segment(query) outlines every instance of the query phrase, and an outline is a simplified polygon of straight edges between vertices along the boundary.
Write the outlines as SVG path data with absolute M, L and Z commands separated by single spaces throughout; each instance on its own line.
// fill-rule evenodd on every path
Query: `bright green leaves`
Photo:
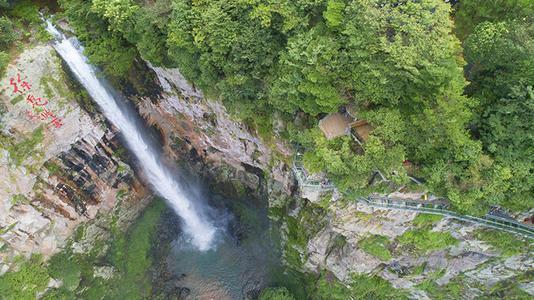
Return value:
M 434 224 L 442 219 L 442 217 L 428 214 L 418 214 L 413 222 L 416 228 L 411 230 L 406 231 L 400 236 L 398 238 L 400 245 L 407 249 L 412 249 L 415 253 L 424 254 L 432 250 L 442 249 L 449 246 L 456 245 L 459 243 L 449 232 L 436 231 L 432 230 Z
M 293 300 L 295 299 L 288 290 L 284 287 L 279 287 L 281 288 L 267 288 L 263 289 L 259 297 L 260 300 Z
M 220 96 L 233 110 L 245 116 L 258 106 L 257 102 L 262 98 L 265 80 L 271 67 L 274 63 L 281 42 L 266 25 L 267 20 L 265 15 L 258 16 L 258 6 L 255 11 L 251 4 L 246 1 L 195 1 L 191 3 L 179 0 L 174 0 L 173 19 L 169 26 L 167 43 L 169 47 L 169 56 L 180 68 L 188 79 L 192 80 L 211 95 Z M 264 6 L 263 14 L 267 13 Z
M 374 256 L 384 261 L 389 261 L 392 257 L 391 253 L 390 253 L 389 249 L 391 242 L 389 238 L 385 236 L 377 235 L 373 235 L 367 237 L 363 239 L 358 242 L 358 246 L 364 251 L 369 254 Z
M 348 54 L 353 64 L 351 81 L 357 97 L 363 101 L 391 105 L 409 105 L 423 101 L 429 101 L 436 92 L 448 87 L 452 80 L 462 81 L 460 53 L 461 49 L 457 40 L 451 35 L 452 23 L 448 17 L 450 9 L 448 4 L 440 1 L 426 0 L 422 1 L 406 1 L 399 4 L 395 1 L 387 1 L 382 6 L 376 1 L 354 1 L 348 5 L 344 33 L 348 38 Z
M 307 146 L 314 150 L 304 153 L 304 163 L 306 168 L 313 172 L 326 171 L 329 177 L 335 182 L 337 187 L 343 191 L 355 191 L 359 192 L 371 190 L 380 189 L 380 186 L 373 187 L 369 187 L 369 180 L 372 174 L 378 170 L 395 183 L 401 184 L 407 181 L 402 163 L 404 160 L 404 152 L 401 146 L 395 146 L 387 148 L 378 138 L 372 135 L 364 145 L 361 155 L 354 152 L 359 146 L 349 137 L 342 137 L 331 140 L 327 140 L 319 129 L 313 129 L 302 134 L 310 141 Z
M 358 274 L 353 274 L 348 284 L 342 284 L 331 274 L 322 274 L 317 283 L 315 292 L 316 299 L 325 300 L 336 300 L 355 299 L 359 300 L 368 299 L 397 299 L 401 300 L 408 299 L 406 290 L 393 288 L 390 282 L 376 275 Z
M 513 199 L 524 198 L 533 181 L 527 178 L 533 164 L 529 154 L 532 136 L 528 132 L 532 99 L 529 84 L 534 75 L 532 48 L 533 26 L 528 21 L 529 4 L 522 0 L 498 1 L 506 8 L 518 13 L 517 17 L 496 6 L 494 2 L 473 0 L 462 4 L 457 14 L 464 24 L 457 25 L 464 32 L 473 32 L 465 42 L 468 78 L 471 82 L 467 90 L 468 97 L 462 95 L 466 84 L 462 70 L 464 62 L 460 43 L 452 33 L 451 5 L 441 0 L 194 0 L 158 0 L 143 4 L 132 0 L 94 1 L 61 0 L 91 59 L 114 75 L 127 73 L 137 53 L 156 66 L 178 67 L 185 77 L 203 90 L 207 96 L 221 98 L 229 111 L 249 124 L 267 124 L 253 119 L 271 120 L 270 114 L 282 112 L 288 120 L 297 112 L 304 112 L 309 119 L 339 110 L 340 106 L 353 104 L 360 118 L 368 120 L 374 129 L 363 149 L 347 139 L 328 141 L 312 133 L 307 146 L 314 151 L 306 159 L 313 171 L 326 170 L 344 190 L 366 188 L 371 173 L 378 169 L 395 182 L 402 183 L 406 178 L 401 162 L 406 159 L 413 163 L 412 175 L 424 178 L 431 192 L 446 196 L 461 210 L 471 209 L 481 202 L 478 213 L 491 203 L 505 203 L 506 195 L 514 194 Z M 472 139 L 468 131 L 478 104 L 476 136 L 480 135 L 482 144 Z M 494 22 L 477 25 L 467 17 Z M 483 150 L 489 151 L 494 157 L 483 157 Z M 508 172 L 518 174 L 509 180 Z
M 463 31 L 470 32 L 464 42 L 466 60 L 470 63 L 466 71 L 471 82 L 466 91 L 468 95 L 480 101 L 474 125 L 475 132 L 479 135 L 485 149 L 495 161 L 492 172 L 485 172 L 496 180 L 487 182 L 487 190 L 492 191 L 492 202 L 517 210 L 524 210 L 533 207 L 532 192 L 534 181 L 531 176 L 534 164 L 534 136 L 531 131 L 534 126 L 534 100 L 532 84 L 534 59 L 534 26 L 532 22 L 532 3 L 517 1 L 504 1 L 498 5 L 492 2 L 481 4 L 481 11 L 467 5 L 460 6 L 459 14 Z M 477 25 L 472 23 L 463 16 L 477 14 L 480 20 L 487 20 Z
M 291 113 L 298 108 L 309 114 L 316 115 L 322 112 L 333 112 L 342 104 L 346 102 L 340 94 L 341 90 L 338 86 L 339 74 L 344 63 L 343 54 L 340 50 L 341 45 L 337 40 L 326 33 L 324 29 L 316 27 L 305 33 L 296 36 L 288 40 L 287 52 L 283 52 L 280 59 L 280 66 L 273 80 L 270 101 L 274 106 Z
M 110 23 L 110 28 L 124 32 L 131 30 L 132 20 L 139 8 L 132 0 L 93 0 L 91 9 L 95 12 L 107 19 Z
M 2 76 L 9 62 L 9 55 L 3 50 L 8 50 L 12 46 L 13 42 L 17 39 L 17 35 L 14 30 L 13 25 L 10 19 L 6 17 L 0 17 L 0 76 Z
M 14 272 L 9 272 L 1 276 L 0 277 L 0 294 L 3 299 L 34 299 L 37 297 L 37 293 L 44 291 L 46 288 L 50 278 L 40 255 L 33 255 L 28 261 L 21 263 L 18 271 Z
M 69 24 L 76 30 L 77 36 L 84 44 L 84 52 L 92 63 L 98 65 L 103 68 L 104 72 L 114 77 L 119 78 L 126 77 L 133 64 L 133 61 L 137 54 L 136 50 L 122 36 L 119 31 L 109 31 L 109 24 L 107 19 L 102 19 L 102 17 L 91 9 L 91 3 L 78 0 L 61 0 L 60 3 L 69 19 Z
M 345 5 L 344 1 L 338 0 L 329 0 L 327 4 L 327 8 L 323 15 L 326 20 L 327 25 L 330 27 L 335 28 L 341 25 L 343 21 L 343 16 L 342 14 L 345 7 Z

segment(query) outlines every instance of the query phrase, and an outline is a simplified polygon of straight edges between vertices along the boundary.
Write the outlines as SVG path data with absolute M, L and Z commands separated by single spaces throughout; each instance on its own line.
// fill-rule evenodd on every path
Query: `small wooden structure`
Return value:
M 350 126 L 354 120 L 350 117 L 345 114 L 339 113 L 331 113 L 319 121 L 319 127 L 324 134 L 325 134 L 326 138 L 330 140 L 340 136 L 346 135 L 350 134 Z
M 368 140 L 370 134 L 373 129 L 373 127 L 365 120 L 356 120 L 355 122 L 351 123 L 351 127 L 353 132 L 359 140 L 359 141 L 363 143 Z

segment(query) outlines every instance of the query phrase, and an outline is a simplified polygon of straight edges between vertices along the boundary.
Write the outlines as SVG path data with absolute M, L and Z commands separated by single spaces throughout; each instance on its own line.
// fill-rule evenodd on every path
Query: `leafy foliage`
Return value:
M 103 19 L 91 9 L 91 3 L 78 0 L 63 0 L 59 2 L 65 10 L 65 14 L 69 17 L 70 24 L 76 30 L 77 36 L 84 44 L 85 53 L 91 62 L 102 67 L 107 74 L 117 77 L 125 77 L 132 66 L 136 53 L 135 49 L 117 32 L 109 31 L 107 21 Z M 93 38 L 96 36 L 100 38 Z
M 291 294 L 286 288 L 282 287 L 283 288 L 269 288 L 262 290 L 262 291 L 259 297 L 260 300 L 293 300 L 295 299 Z
M 24 140 L 11 146 L 6 149 L 10 152 L 10 157 L 16 166 L 21 165 L 28 156 L 32 154 L 34 148 L 42 142 L 44 138 L 44 128 L 41 126 L 32 132 L 31 136 L 28 137 Z M 38 153 L 36 152 L 32 155 L 37 155 Z
M 15 272 L 9 272 L 0 277 L 0 293 L 3 299 L 11 300 L 26 299 L 36 299 L 37 293 L 43 291 L 46 287 L 50 278 L 40 256 L 34 255 L 31 259 L 21 264 L 19 270 Z
M 319 279 L 317 283 L 316 298 L 313 299 L 387 299 L 407 299 L 407 295 L 403 290 L 394 289 L 388 281 L 382 278 L 377 276 L 357 275 L 353 275 L 351 283 L 348 285 L 344 285 L 339 282 L 333 276 L 323 274 Z
M 130 0 L 100 1 L 62 0 L 61 4 L 86 47 L 86 51 L 91 60 L 115 76 L 126 76 L 137 54 L 157 66 L 178 67 L 185 77 L 204 90 L 208 96 L 221 98 L 230 112 L 258 129 L 262 136 L 270 136 L 275 119 L 291 120 L 297 115 L 312 122 L 288 124 L 287 134 L 295 140 L 304 140 L 307 147 L 306 164 L 315 171 L 325 171 L 342 190 L 363 194 L 373 190 L 386 190 L 387 186 L 369 187 L 370 177 L 377 169 L 398 185 L 407 183 L 407 176 L 402 164 L 407 159 L 414 165 L 411 175 L 426 179 L 425 185 L 431 192 L 446 197 L 458 211 L 483 215 L 491 205 L 502 205 L 516 210 L 532 206 L 523 199 L 532 199 L 532 154 L 531 115 L 532 41 L 531 2 L 523 0 L 483 1 L 464 1 L 456 7 L 456 24 L 450 19 L 451 5 L 441 0 L 267 0 L 216 0 L 212 1 L 158 0 L 147 3 Z M 317 130 L 309 130 L 324 113 L 334 112 L 344 105 L 354 106 L 360 118 L 367 119 L 373 128 L 370 139 L 361 147 L 344 138 L 326 141 Z M 452 32 L 456 25 L 458 35 L 465 40 L 466 74 L 471 82 L 465 92 L 464 63 L 461 43 Z
M 7 68 L 10 59 L 8 54 L 2 51 L 0 51 L 0 76 L 3 76 L 4 73 L 6 68 Z
M 10 15 L 23 21 L 32 23 L 36 23 L 40 22 L 39 9 L 38 4 L 32 1 L 28 0 L 22 0 L 18 1 L 13 1 L 10 12 Z
M 17 36 L 15 31 L 11 20 L 5 16 L 1 16 L 3 17 L 0 17 L 0 50 L 5 50 L 16 40 Z
M 444 218 L 442 216 L 438 215 L 421 213 L 416 216 L 413 221 L 413 224 L 419 228 L 426 227 L 430 226 Z
M 400 236 L 398 238 L 399 243 L 408 249 L 410 249 L 417 253 L 421 253 L 423 254 L 431 250 L 440 249 L 460 243 L 448 232 L 432 231 L 432 228 L 435 223 L 443 218 L 440 216 L 428 214 L 418 214 L 413 221 L 413 223 L 416 228 L 411 230 L 406 231 Z
M 501 202 L 516 210 L 528 209 L 534 205 L 532 190 L 534 183 L 531 175 L 534 164 L 534 135 L 532 134 L 534 109 L 534 98 L 532 86 L 534 55 L 532 49 L 534 26 L 526 21 L 511 21 L 507 22 L 484 22 L 475 27 L 473 33 L 468 36 L 465 42 L 466 57 L 471 64 L 467 71 L 472 82 L 466 90 L 471 96 L 479 100 L 481 105 L 477 111 L 476 128 L 485 149 L 495 160 L 502 170 L 508 169 L 510 174 L 506 193 L 507 197 Z

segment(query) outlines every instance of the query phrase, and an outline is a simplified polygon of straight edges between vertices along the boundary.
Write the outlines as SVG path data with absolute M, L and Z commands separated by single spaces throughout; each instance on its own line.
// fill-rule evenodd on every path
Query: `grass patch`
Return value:
M 18 222 L 19 221 L 15 222 L 7 226 L 0 228 L 0 235 L 2 235 L 10 231 L 15 227 Z
M 427 264 L 426 262 L 423 263 L 415 267 L 411 270 L 411 275 L 416 276 L 423 274 Z
M 31 136 L 23 141 L 17 144 L 13 145 L 7 149 L 9 152 L 11 158 L 15 164 L 15 165 L 20 166 L 23 161 L 29 156 L 31 155 L 35 147 L 43 141 L 44 139 L 43 127 L 41 126 L 33 132 Z
M 48 171 L 50 175 L 58 176 L 62 174 L 63 174 L 63 168 L 57 163 L 53 161 L 48 161 L 46 162 L 45 162 L 44 166 Z
M 486 296 L 481 299 L 533 299 L 530 295 L 518 286 L 522 283 L 528 283 L 533 281 L 534 277 L 534 270 L 529 270 L 517 276 L 503 280 L 499 282 L 486 291 Z
M 431 250 L 439 249 L 458 244 L 458 241 L 448 232 L 437 232 L 431 231 L 432 225 L 440 221 L 443 217 L 438 215 L 426 214 L 419 214 L 414 218 L 413 223 L 416 228 L 405 232 L 400 236 L 398 238 L 399 243 L 409 249 L 413 250 L 417 253 L 425 253 Z
M 425 227 L 430 226 L 438 222 L 442 219 L 443 219 L 443 216 L 431 214 L 427 214 L 423 213 L 424 214 L 419 214 L 414 218 L 413 223 L 415 226 L 420 227 Z
M 283 287 L 279 287 L 277 288 L 270 288 L 264 289 L 261 293 L 259 297 L 259 300 L 293 300 L 295 299 L 287 289 L 287 288 Z
M 388 261 L 392 258 L 391 254 L 389 250 L 390 242 L 388 238 L 384 236 L 378 235 L 374 235 L 367 237 L 360 241 L 358 245 L 361 249 L 367 253 L 372 255 L 384 261 Z
M 414 230 L 406 231 L 404 234 L 398 237 L 398 242 L 402 245 L 410 247 L 417 253 L 425 253 L 431 250 L 440 249 L 450 246 L 458 244 L 458 240 L 457 240 L 448 232 L 437 232 L 431 231 L 427 229 L 416 229 Z
M 443 300 L 450 299 L 462 299 L 464 295 L 464 289 L 467 287 L 463 280 L 463 276 L 461 275 L 454 277 L 447 285 L 440 286 L 434 281 L 445 274 L 443 269 L 442 271 L 431 274 L 429 276 L 426 280 L 416 286 L 418 288 L 425 291 L 431 299 Z
M 12 205 L 15 205 L 21 203 L 29 203 L 29 199 L 23 195 L 22 194 L 19 194 L 12 196 L 11 201 Z
M 393 288 L 387 280 L 377 276 L 357 275 L 353 275 L 351 283 L 347 286 L 342 284 L 333 276 L 329 276 L 322 274 L 317 283 L 317 287 L 314 299 L 342 300 L 349 299 L 408 299 L 406 291 Z
M 356 210 L 355 215 L 358 219 L 364 220 L 362 221 L 369 222 L 373 217 L 373 215 L 371 214 L 359 211 L 357 211 Z
M 46 96 L 49 100 L 53 98 L 57 95 L 63 98 L 72 98 L 76 95 L 68 89 L 64 82 L 68 79 L 62 74 L 58 75 L 60 76 L 56 75 L 52 76 L 53 75 L 46 75 L 40 78 L 40 87 L 43 89 Z M 57 68 L 61 70 L 61 64 Z M 58 78 L 55 77 L 60 77 Z
M 501 252 L 503 256 L 511 256 L 525 252 L 531 248 L 529 243 L 513 234 L 490 229 L 480 229 L 475 232 L 476 238 L 485 242 Z
M 5 299 L 36 299 L 36 294 L 44 290 L 48 283 L 50 278 L 40 255 L 33 255 L 28 261 L 24 262 L 20 265 L 20 269 L 16 272 L 9 272 L 0 277 L 0 298 Z
M 24 99 L 25 98 L 21 95 L 19 95 L 15 97 L 9 102 L 13 105 L 15 105 Z

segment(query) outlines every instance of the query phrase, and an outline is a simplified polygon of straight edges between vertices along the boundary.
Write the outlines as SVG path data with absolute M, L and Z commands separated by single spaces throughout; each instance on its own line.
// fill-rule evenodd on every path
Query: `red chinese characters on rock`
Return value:
M 41 98 L 37 98 L 31 94 L 29 94 L 26 100 L 28 104 L 30 104 L 34 109 L 37 105 L 39 107 L 45 106 L 48 104 L 48 100 Z
M 51 120 L 46 127 L 50 128 L 52 127 L 57 128 L 61 128 L 63 125 L 63 120 L 55 115 L 54 113 L 45 108 L 41 112 L 36 114 L 28 110 L 26 110 L 26 114 L 29 120 L 34 121 L 38 121 L 38 120 L 42 121 Z
M 15 82 L 15 78 L 10 78 L 10 84 L 13 88 L 13 94 L 21 93 L 19 94 L 21 94 L 26 91 L 29 91 L 31 88 L 30 84 L 26 81 L 25 80 L 21 80 L 20 74 L 18 73 L 16 78 L 18 79 Z
M 26 102 L 31 106 L 32 110 L 27 110 L 25 111 L 27 118 L 31 121 L 36 122 L 34 121 L 48 122 L 47 128 L 60 128 L 64 125 L 63 120 L 54 114 L 54 113 L 45 107 L 49 102 L 48 100 L 40 97 L 37 97 L 32 94 L 28 93 L 26 98 Z M 21 75 L 18 73 L 16 77 L 10 78 L 10 85 L 12 88 L 12 93 L 15 95 L 23 95 L 31 90 L 31 86 L 25 79 L 21 79 Z

